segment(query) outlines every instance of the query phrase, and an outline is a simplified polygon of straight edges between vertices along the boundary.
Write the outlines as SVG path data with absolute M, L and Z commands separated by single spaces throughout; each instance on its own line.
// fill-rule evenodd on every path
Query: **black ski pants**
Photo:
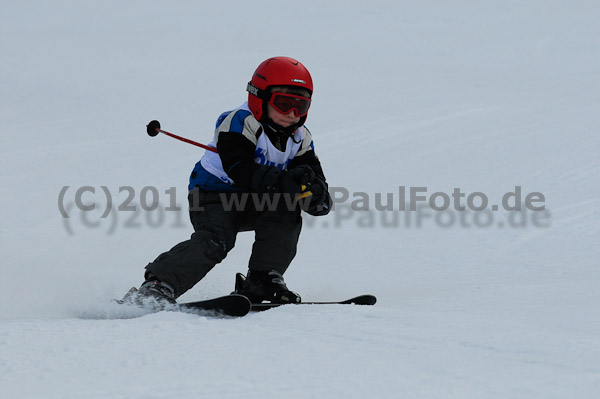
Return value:
M 146 266 L 146 276 L 150 273 L 160 280 L 174 287 L 177 298 L 198 283 L 215 265 L 223 260 L 235 244 L 237 233 L 243 231 L 255 231 L 255 238 L 248 266 L 250 270 L 268 271 L 273 270 L 283 274 L 295 256 L 302 223 L 299 207 L 290 208 L 282 199 L 275 208 L 263 209 L 254 202 L 248 193 L 222 193 L 194 189 L 189 192 L 188 199 L 190 206 L 190 218 L 194 231 L 190 239 L 180 243 L 158 257 Z M 240 196 L 246 195 L 247 201 L 242 205 L 228 209 L 234 195 Z

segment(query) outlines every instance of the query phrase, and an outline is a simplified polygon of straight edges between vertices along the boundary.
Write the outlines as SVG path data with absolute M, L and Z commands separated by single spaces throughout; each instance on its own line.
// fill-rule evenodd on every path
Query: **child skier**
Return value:
M 295 255 L 302 222 L 301 209 L 314 216 L 326 215 L 330 211 L 331 200 L 323 171 L 315 153 L 311 134 L 304 125 L 311 102 L 313 83 L 309 72 L 299 61 L 286 57 L 274 57 L 266 60 L 259 65 L 247 87 L 248 101 L 238 108 L 221 114 L 217 120 L 214 138 L 210 145 L 217 149 L 218 153 L 207 151 L 192 171 L 189 182 L 190 219 L 195 231 L 189 240 L 180 243 L 167 252 L 163 253 L 146 266 L 145 281 L 131 300 L 139 304 L 149 300 L 160 304 L 171 303 L 201 280 L 216 264 L 221 262 L 234 246 L 237 232 L 254 230 L 255 236 L 246 277 L 238 273 L 234 292 L 246 296 L 253 302 L 295 303 L 301 300 L 299 295 L 287 288 L 283 276 Z

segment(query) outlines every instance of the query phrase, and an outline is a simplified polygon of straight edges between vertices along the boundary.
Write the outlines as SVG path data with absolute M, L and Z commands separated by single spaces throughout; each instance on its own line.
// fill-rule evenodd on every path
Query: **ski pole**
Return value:
M 194 141 L 174 134 L 161 129 L 160 123 L 156 120 L 152 120 L 147 126 L 147 132 L 149 136 L 153 137 L 159 134 L 157 133 L 162 133 L 169 136 L 181 141 L 194 145 L 213 152 L 218 153 L 217 149 L 213 147 L 199 143 Z
M 147 132 L 149 136 L 154 137 L 158 135 L 158 133 L 162 133 L 181 141 L 194 145 L 213 152 L 218 153 L 218 149 L 194 141 L 174 134 L 164 130 L 162 130 L 159 121 L 153 119 L 147 126 Z M 304 190 L 299 194 L 298 198 L 300 199 L 305 198 L 312 195 L 312 191 L 303 191 L 307 189 L 307 186 L 303 184 L 300 189 Z

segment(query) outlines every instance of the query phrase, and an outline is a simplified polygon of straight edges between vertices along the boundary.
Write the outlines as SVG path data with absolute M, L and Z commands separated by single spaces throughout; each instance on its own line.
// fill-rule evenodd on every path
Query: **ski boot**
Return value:
M 125 295 L 123 299 L 117 302 L 124 304 L 136 305 L 142 307 L 148 307 L 160 310 L 164 309 L 170 305 L 176 304 L 174 291 L 172 287 L 168 284 L 155 279 L 145 281 L 138 290 L 134 287 Z
M 300 303 L 301 299 L 300 295 L 288 289 L 281 274 L 275 271 L 263 271 L 249 270 L 247 276 L 240 273 L 236 274 L 235 290 L 233 293 L 245 296 L 253 303 L 259 303 L 266 301 L 283 304 L 292 303 Z

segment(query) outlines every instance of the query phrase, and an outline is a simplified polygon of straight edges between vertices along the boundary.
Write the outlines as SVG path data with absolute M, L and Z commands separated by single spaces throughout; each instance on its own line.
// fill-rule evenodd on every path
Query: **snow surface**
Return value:
M 597 1 L 336 1 L 168 2 L 126 1 L 81 2 L 60 0 L 51 2 L 4 2 L 0 3 L 1 180 L 0 391 L 3 398 L 592 398 L 600 396 L 599 184 L 600 68 L 600 8 Z M 524 193 L 542 192 L 547 212 L 520 214 L 519 227 L 509 226 L 511 215 L 500 210 L 489 227 L 476 227 L 473 213 L 445 214 L 447 218 L 468 216 L 468 222 L 446 222 L 431 211 L 418 227 L 417 221 L 385 224 L 386 212 L 351 212 L 348 201 L 326 218 L 306 218 L 298 255 L 286 276 L 287 284 L 310 300 L 340 299 L 368 292 L 379 296 L 376 307 L 284 307 L 238 319 L 217 319 L 170 312 L 143 315 L 125 312 L 109 301 L 141 283 L 144 265 L 192 233 L 185 212 L 113 212 L 101 219 L 106 203 L 102 186 L 112 194 L 115 207 L 128 197 L 122 186 L 131 186 L 138 210 L 143 187 L 157 187 L 162 209 L 170 204 L 165 191 L 175 186 L 177 204 L 184 206 L 188 174 L 203 151 L 162 135 L 150 140 L 143 127 L 150 119 L 159 119 L 164 129 L 206 143 L 219 113 L 242 103 L 252 71 L 265 57 L 287 55 L 301 60 L 314 75 L 315 95 L 308 122 L 331 186 L 369 194 L 398 192 L 398 187 L 427 187 L 429 192 L 485 192 L 496 205 L 502 195 L 520 185 Z M 231 292 L 236 271 L 245 271 L 253 236 L 244 232 L 229 257 L 181 299 L 192 301 Z M 87 185 L 97 190 L 83 195 L 83 203 L 99 203 L 95 212 L 79 212 L 74 204 L 76 190 Z M 61 217 L 58 194 L 69 185 L 62 202 L 71 218 Z

